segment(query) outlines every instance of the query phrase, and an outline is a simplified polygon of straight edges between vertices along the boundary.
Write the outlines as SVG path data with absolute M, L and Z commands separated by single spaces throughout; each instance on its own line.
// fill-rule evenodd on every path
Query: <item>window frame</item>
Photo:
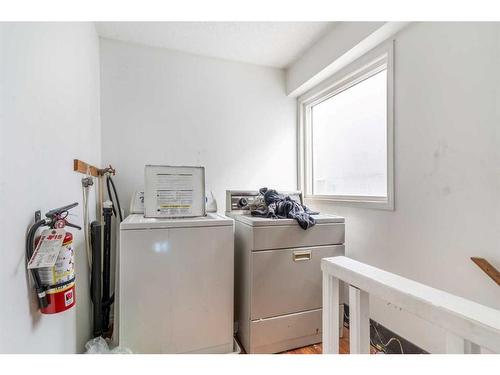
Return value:
M 298 182 L 299 188 L 303 193 L 304 199 L 309 201 L 328 202 L 338 204 L 369 208 L 374 208 L 390 210 L 394 210 L 394 45 L 394 41 L 391 40 L 357 59 L 329 78 L 308 91 L 298 98 L 298 140 L 297 144 L 298 168 Z M 348 195 L 317 195 L 313 194 L 311 111 L 312 107 L 350 88 L 364 80 L 380 72 L 385 69 L 387 70 L 387 122 L 386 126 L 387 146 L 387 197 Z

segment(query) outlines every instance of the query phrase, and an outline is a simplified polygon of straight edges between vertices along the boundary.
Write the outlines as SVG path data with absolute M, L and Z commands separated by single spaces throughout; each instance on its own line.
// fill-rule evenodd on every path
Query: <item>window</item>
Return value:
M 393 208 L 393 189 L 392 94 L 392 45 L 364 57 L 355 62 L 321 86 L 313 89 L 299 98 L 299 158 L 301 186 L 306 199 L 319 199 L 389 209 Z

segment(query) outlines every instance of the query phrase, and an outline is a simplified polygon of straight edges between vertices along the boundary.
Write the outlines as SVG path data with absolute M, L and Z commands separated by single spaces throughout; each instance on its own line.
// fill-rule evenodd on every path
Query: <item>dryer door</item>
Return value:
M 314 309 L 322 308 L 322 275 L 320 264 L 322 258 L 340 255 L 344 255 L 344 245 L 334 245 L 332 246 L 323 246 L 252 252 L 252 274 L 251 297 L 252 301 L 251 320 L 267 318 Z

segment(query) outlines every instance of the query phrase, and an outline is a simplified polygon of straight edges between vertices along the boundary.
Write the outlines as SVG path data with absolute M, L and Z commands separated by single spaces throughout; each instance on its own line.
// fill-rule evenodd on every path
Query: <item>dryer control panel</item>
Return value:
M 231 213 L 250 214 L 250 206 L 260 194 L 259 191 L 249 190 L 226 190 L 226 213 Z M 290 196 L 294 200 L 302 204 L 302 194 L 300 191 L 284 192 L 277 191 L 281 194 Z

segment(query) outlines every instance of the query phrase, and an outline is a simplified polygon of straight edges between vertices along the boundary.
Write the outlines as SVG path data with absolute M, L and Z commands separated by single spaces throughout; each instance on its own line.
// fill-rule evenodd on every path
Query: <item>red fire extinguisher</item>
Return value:
M 75 289 L 76 282 L 75 273 L 75 262 L 73 242 L 73 235 L 64 229 L 67 227 L 82 228 L 74 224 L 70 223 L 66 220 L 69 209 L 76 207 L 78 203 L 73 204 L 55 209 L 46 213 L 46 219 L 39 220 L 32 225 L 28 232 L 26 244 L 26 254 L 29 268 L 32 274 L 41 313 L 46 314 L 53 314 L 65 311 L 74 306 L 76 302 Z M 37 230 L 43 227 L 50 228 L 43 231 L 41 235 L 35 238 Z

